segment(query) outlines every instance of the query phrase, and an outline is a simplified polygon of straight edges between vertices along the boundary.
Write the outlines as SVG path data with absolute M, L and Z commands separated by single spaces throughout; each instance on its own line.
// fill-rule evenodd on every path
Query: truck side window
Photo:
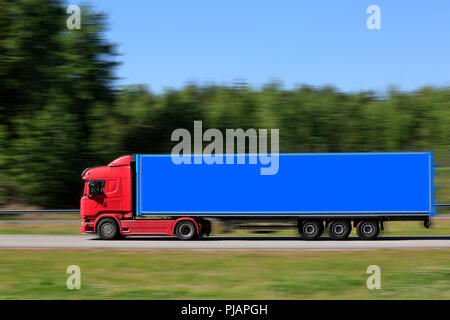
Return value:
M 106 181 L 100 180 L 93 180 L 89 182 L 89 194 L 92 195 L 104 194 L 105 182 Z

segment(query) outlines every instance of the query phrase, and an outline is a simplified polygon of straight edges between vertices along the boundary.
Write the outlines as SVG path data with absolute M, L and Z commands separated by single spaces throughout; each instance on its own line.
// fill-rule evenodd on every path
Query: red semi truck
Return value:
M 274 175 L 261 175 L 258 167 L 250 163 L 217 164 L 181 163 L 173 160 L 170 155 L 129 155 L 118 158 L 106 166 L 85 169 L 82 174 L 84 186 L 80 207 L 82 233 L 97 233 L 101 239 L 112 239 L 129 236 L 174 236 L 184 240 L 197 238 L 211 233 L 211 222 L 206 218 L 258 220 L 287 220 L 296 222 L 301 238 L 309 240 L 318 239 L 326 229 L 329 236 L 336 240 L 346 239 L 354 226 L 360 239 L 375 239 L 383 228 L 383 222 L 397 220 L 421 220 L 427 228 L 433 213 L 433 165 L 431 152 L 394 153 L 336 153 L 314 154 L 279 154 L 279 169 Z M 188 155 L 193 157 L 202 155 Z

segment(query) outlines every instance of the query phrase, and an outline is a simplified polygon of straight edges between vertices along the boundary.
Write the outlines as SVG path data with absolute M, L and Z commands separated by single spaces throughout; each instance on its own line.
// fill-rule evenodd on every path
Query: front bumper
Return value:
M 82 233 L 95 233 L 95 230 L 94 232 L 95 227 L 94 222 L 86 222 L 85 220 L 81 220 L 81 224 L 80 231 Z

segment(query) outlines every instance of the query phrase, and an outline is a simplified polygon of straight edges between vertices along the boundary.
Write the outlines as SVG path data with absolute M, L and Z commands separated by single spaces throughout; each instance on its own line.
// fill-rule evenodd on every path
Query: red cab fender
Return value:
M 181 217 L 177 219 L 176 219 L 172 225 L 170 232 L 171 235 L 174 235 L 175 233 L 175 228 L 178 223 L 179 222 L 184 220 L 191 221 L 193 222 L 196 228 L 197 234 L 200 234 L 200 229 L 199 225 L 195 219 L 190 217 Z
M 121 214 L 116 214 L 112 213 L 110 214 L 103 214 L 96 218 L 98 219 L 95 220 L 94 229 L 94 233 L 98 232 L 97 231 L 97 226 L 100 220 L 104 219 L 105 218 L 113 218 L 117 223 L 118 224 L 120 233 L 122 232 L 122 227 L 118 216 L 121 216 Z

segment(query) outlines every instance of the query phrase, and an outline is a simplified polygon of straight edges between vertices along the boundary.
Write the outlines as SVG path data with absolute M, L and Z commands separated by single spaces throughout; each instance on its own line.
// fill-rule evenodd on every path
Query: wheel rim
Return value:
M 361 229 L 363 234 L 367 236 L 369 236 L 373 234 L 375 229 L 373 225 L 370 223 L 367 223 L 363 224 Z
M 184 224 L 180 227 L 180 231 L 181 235 L 186 236 L 190 236 L 193 231 L 190 225 L 188 224 Z
M 104 223 L 106 224 L 103 224 L 101 228 L 102 234 L 106 235 L 104 236 L 109 236 L 113 234 L 114 230 L 114 226 L 113 225 L 109 223 Z
M 316 230 L 316 229 L 315 225 L 311 224 L 310 225 L 309 223 L 304 225 L 304 232 L 305 234 L 310 236 L 314 234 L 315 234 Z
M 344 225 L 339 223 L 340 224 L 334 224 L 332 230 L 334 234 L 339 236 L 344 234 L 345 230 L 345 226 Z

